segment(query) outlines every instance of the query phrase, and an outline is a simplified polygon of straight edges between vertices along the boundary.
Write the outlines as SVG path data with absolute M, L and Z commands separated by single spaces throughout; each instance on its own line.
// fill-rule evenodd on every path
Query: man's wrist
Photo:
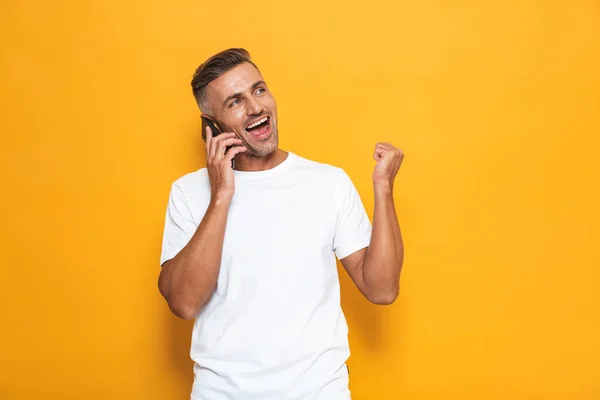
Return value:
M 231 202 L 232 196 L 230 195 L 226 195 L 218 194 L 212 197 L 211 196 L 210 205 L 214 208 L 221 208 L 225 207 L 228 208 Z
M 374 180 L 373 184 L 374 190 L 376 194 L 383 195 L 391 195 L 393 192 L 393 182 L 375 182 Z

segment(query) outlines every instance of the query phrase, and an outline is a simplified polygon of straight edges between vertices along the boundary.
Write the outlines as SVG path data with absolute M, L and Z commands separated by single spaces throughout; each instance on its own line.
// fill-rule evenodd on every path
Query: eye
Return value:
M 261 87 L 262 88 L 258 88 L 255 93 L 258 94 L 262 94 L 266 92 L 266 89 Z
M 238 99 L 236 99 L 230 103 L 230 107 L 232 107 L 238 104 L 240 104 L 238 103 L 242 100 Z

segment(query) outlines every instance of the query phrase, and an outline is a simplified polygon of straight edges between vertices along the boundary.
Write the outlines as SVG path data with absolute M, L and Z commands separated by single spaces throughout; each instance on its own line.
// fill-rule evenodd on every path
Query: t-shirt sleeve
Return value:
M 174 184 L 171 189 L 167 208 L 163 235 L 162 248 L 160 263 L 161 267 L 167 261 L 173 258 L 185 247 L 197 229 L 197 226 L 192 217 L 188 204 L 180 187 Z
M 335 234 L 333 244 L 333 249 L 336 255 L 340 260 L 353 253 L 359 250 L 369 246 L 371 235 L 372 226 L 360 197 L 352 181 L 345 171 L 341 170 L 341 172 L 336 184 L 336 200 L 338 213 Z

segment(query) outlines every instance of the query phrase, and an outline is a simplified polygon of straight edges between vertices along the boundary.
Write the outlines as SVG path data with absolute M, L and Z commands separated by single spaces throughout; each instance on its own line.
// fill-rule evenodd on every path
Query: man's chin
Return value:
M 251 143 L 247 145 L 247 149 L 244 153 L 252 156 L 261 157 L 267 156 L 271 154 L 277 150 L 278 146 L 278 141 L 276 137 L 271 137 L 268 143 L 256 143 L 258 144 Z
M 265 157 L 270 155 L 274 153 L 277 149 L 277 148 L 273 149 L 260 149 L 256 151 L 254 151 L 248 154 L 249 155 L 256 157 Z M 244 153 L 249 153 L 247 152 L 246 152 Z
M 270 146 L 266 147 L 262 146 L 258 146 L 251 148 L 247 148 L 249 149 L 243 153 L 245 154 L 256 157 L 264 157 L 269 155 L 273 153 L 277 150 L 277 144 L 273 145 L 275 146 Z

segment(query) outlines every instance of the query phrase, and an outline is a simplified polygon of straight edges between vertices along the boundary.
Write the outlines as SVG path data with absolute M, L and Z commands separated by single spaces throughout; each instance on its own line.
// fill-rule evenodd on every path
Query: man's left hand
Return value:
M 373 181 L 376 186 L 380 186 L 386 188 L 392 188 L 394 180 L 401 166 L 404 156 L 403 151 L 386 142 L 387 143 L 377 143 L 374 154 L 373 156 L 377 163 L 373 173 Z

